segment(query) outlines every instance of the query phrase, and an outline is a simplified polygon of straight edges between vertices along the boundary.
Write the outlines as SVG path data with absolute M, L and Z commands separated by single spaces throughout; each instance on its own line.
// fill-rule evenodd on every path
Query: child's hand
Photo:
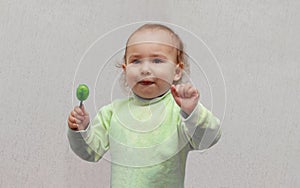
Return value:
M 74 107 L 73 112 L 72 110 L 68 118 L 68 125 L 70 129 L 78 131 L 79 130 L 85 130 L 88 125 L 90 121 L 89 115 L 85 110 L 84 106 L 83 104 L 81 108 L 79 108 L 79 106 Z
M 173 85 L 171 87 L 171 92 L 176 102 L 186 114 L 190 115 L 191 113 L 197 105 L 199 98 L 199 93 L 197 89 L 195 87 L 188 83 L 189 84 L 185 84 Z

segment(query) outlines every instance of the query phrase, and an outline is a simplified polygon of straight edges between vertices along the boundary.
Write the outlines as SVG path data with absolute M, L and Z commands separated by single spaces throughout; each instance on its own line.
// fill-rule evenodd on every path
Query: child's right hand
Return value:
M 68 125 L 70 129 L 78 131 L 81 130 L 85 130 L 87 127 L 90 121 L 89 115 L 85 110 L 84 106 L 83 104 L 81 108 L 79 108 L 79 106 L 74 107 L 73 112 L 72 110 L 68 118 Z

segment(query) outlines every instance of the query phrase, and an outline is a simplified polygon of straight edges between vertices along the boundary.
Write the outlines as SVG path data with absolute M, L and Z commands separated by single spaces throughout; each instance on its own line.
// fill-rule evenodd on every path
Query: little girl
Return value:
M 184 181 L 186 160 L 189 151 L 207 149 L 216 143 L 220 139 L 219 120 L 199 102 L 199 92 L 193 85 L 181 82 L 184 71 L 188 73 L 188 65 L 186 60 L 182 42 L 178 35 L 166 26 L 158 24 L 145 24 L 132 33 L 127 42 L 122 67 L 126 85 L 130 88 L 132 95 L 126 99 L 115 100 L 111 103 L 101 108 L 91 123 L 89 115 L 85 108 L 76 106 L 71 112 L 68 118 L 68 137 L 72 150 L 80 157 L 85 160 L 94 162 L 99 160 L 109 149 L 111 158 L 111 187 L 116 188 L 184 188 Z

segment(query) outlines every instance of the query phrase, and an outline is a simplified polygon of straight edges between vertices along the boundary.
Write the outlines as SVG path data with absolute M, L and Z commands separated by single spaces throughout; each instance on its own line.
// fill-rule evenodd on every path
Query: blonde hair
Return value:
M 174 45 L 174 49 L 175 47 L 177 51 L 177 60 L 176 64 L 182 63 L 181 64 L 183 65 L 180 66 L 188 76 L 190 72 L 190 66 L 188 61 L 187 60 L 187 56 L 184 49 L 184 45 L 180 37 L 170 28 L 164 25 L 155 23 L 149 23 L 143 25 L 137 29 L 131 34 L 127 40 L 126 45 L 125 52 L 123 58 L 123 63 L 127 64 L 126 59 L 126 57 L 128 44 L 131 38 L 137 33 L 141 31 L 148 30 L 162 30 L 168 32 L 175 41 L 177 43 L 176 48 Z M 124 72 L 123 73 L 120 79 L 121 79 L 121 81 L 122 85 L 126 87 L 126 81 L 125 77 Z M 175 82 L 174 83 L 174 84 L 178 84 L 182 82 L 182 78 L 179 78 L 181 79 Z M 122 67 L 122 63 L 121 65 L 118 65 L 118 67 Z

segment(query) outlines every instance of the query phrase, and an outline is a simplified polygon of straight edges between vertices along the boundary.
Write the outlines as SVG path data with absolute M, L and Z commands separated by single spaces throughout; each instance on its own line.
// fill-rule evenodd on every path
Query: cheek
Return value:
M 135 85 L 136 81 L 137 77 L 136 79 L 136 73 L 135 75 L 134 71 L 130 70 L 126 70 L 128 71 L 124 72 L 125 76 L 125 79 L 127 83 L 130 87 L 133 87 Z
M 169 68 L 161 69 L 158 73 L 157 71 L 157 75 L 154 75 L 158 78 L 159 78 L 164 81 L 170 83 L 172 83 L 175 75 L 175 70 L 171 67 L 167 67 Z

